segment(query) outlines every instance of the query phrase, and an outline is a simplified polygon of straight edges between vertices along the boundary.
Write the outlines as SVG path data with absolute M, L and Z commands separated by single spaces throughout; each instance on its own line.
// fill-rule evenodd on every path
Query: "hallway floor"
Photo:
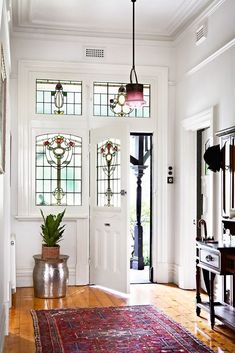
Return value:
M 208 313 L 202 312 L 202 317 L 197 317 L 195 313 L 195 291 L 190 291 L 182 290 L 173 285 L 150 284 L 146 285 L 140 285 L 136 284 L 131 286 L 131 292 L 128 298 L 115 295 L 92 286 L 72 286 L 68 287 L 67 296 L 61 299 L 43 299 L 35 298 L 33 294 L 33 288 L 18 288 L 13 301 L 13 306 L 10 312 L 10 323 L 9 336 L 6 336 L 4 353 L 35 353 L 33 325 L 30 309 L 48 309 L 53 308 L 86 307 L 119 306 L 127 305 L 146 304 L 151 304 L 161 309 L 168 315 L 176 321 L 180 323 L 185 327 L 199 339 L 209 346 L 217 353 L 235 353 L 235 333 L 216 321 L 215 329 L 211 330 L 207 317 Z
M 130 283 L 133 284 L 138 284 L 151 283 L 149 279 L 149 266 L 145 266 L 144 269 L 145 270 L 140 270 L 130 269 Z

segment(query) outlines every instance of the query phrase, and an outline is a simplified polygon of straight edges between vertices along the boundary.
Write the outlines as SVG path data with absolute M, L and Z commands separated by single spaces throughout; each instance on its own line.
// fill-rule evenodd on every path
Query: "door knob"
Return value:
M 120 193 L 123 197 L 124 196 L 127 194 L 127 191 L 123 189 L 120 191 Z

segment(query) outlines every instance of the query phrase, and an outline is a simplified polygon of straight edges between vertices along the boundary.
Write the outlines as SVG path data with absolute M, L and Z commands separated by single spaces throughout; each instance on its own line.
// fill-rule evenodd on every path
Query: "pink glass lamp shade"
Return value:
M 143 84 L 135 83 L 131 83 L 126 85 L 126 105 L 127 105 L 133 108 L 137 108 L 142 106 L 146 103 L 143 98 Z

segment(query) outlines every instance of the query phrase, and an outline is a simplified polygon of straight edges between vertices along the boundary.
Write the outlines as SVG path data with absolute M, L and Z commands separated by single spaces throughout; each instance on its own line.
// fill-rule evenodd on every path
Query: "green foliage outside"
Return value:
M 62 220 L 65 213 L 65 209 L 62 213 L 59 213 L 56 215 L 51 214 L 45 217 L 42 210 L 40 210 L 43 218 L 44 224 L 41 225 L 41 230 L 42 230 L 41 234 L 43 241 L 43 242 L 46 246 L 51 247 L 58 245 L 58 243 L 62 240 L 63 236 L 64 230 L 65 225 L 61 225 Z
M 149 226 L 150 228 L 150 210 L 149 206 L 147 202 L 142 202 L 141 217 L 141 222 L 143 229 L 143 251 L 144 263 L 145 267 L 150 265 L 149 253 L 150 247 L 150 231 Z M 131 205 L 130 210 L 130 225 L 131 245 L 132 249 L 131 250 L 131 257 L 133 256 L 134 250 L 134 228 L 136 221 L 136 209 L 135 205 Z

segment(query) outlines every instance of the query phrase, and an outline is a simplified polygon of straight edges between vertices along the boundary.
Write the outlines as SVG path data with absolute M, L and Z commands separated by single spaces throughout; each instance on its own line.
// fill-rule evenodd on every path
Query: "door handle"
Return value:
M 207 255 L 206 257 L 206 261 L 209 262 L 213 261 L 214 259 L 211 255 Z
M 125 196 L 127 193 L 127 191 L 123 189 L 120 191 L 121 196 Z

